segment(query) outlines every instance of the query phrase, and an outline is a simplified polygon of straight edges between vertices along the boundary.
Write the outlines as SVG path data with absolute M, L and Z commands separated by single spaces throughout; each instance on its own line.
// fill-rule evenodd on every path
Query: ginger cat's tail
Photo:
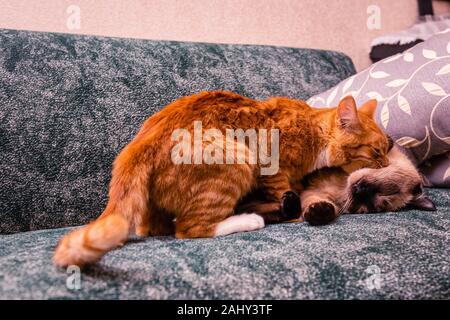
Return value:
M 80 267 L 98 261 L 104 254 L 125 243 L 129 236 L 130 231 L 135 227 L 137 235 L 147 235 L 149 228 L 149 220 L 148 189 L 150 166 L 145 158 L 146 144 L 136 139 L 121 151 L 114 163 L 109 192 L 109 200 L 106 208 L 98 219 L 83 227 L 73 231 L 63 237 L 56 248 L 53 260 L 56 266 L 78 265 Z
M 54 255 L 53 260 L 57 266 L 62 266 L 77 265 L 81 267 L 87 264 L 97 261 L 105 254 L 109 251 L 123 244 L 128 238 L 130 223 L 121 215 L 113 214 L 105 217 L 101 217 L 81 229 L 75 230 L 65 236 L 59 243 Z

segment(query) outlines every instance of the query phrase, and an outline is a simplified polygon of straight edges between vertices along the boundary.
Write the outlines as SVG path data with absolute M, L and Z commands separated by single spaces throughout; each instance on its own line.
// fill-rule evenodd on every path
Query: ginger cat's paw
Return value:
M 301 214 L 301 202 L 300 198 L 295 192 L 291 191 L 288 191 L 283 194 L 281 202 L 280 211 L 281 214 L 284 219 L 288 220 L 297 219 Z
M 325 201 L 321 201 L 312 204 L 307 207 L 304 213 L 304 218 L 309 224 L 314 226 L 319 225 L 324 225 L 330 223 L 338 217 L 338 213 L 336 207 L 331 202 Z
M 150 234 L 150 228 L 149 224 L 145 225 L 136 226 L 135 234 L 139 237 L 148 237 Z

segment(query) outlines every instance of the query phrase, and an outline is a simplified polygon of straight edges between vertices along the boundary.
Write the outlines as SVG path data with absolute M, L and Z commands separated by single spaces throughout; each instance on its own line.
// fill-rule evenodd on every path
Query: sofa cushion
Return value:
M 449 245 L 450 215 L 450 190 L 434 189 L 427 192 L 436 203 L 438 211 L 434 212 L 404 211 L 396 213 L 357 215 L 344 215 L 335 223 L 321 227 L 311 227 L 304 223 L 295 223 L 272 225 L 258 231 L 238 234 L 211 239 L 178 240 L 171 237 L 157 237 L 131 241 L 121 248 L 107 254 L 100 262 L 82 272 L 78 291 L 74 270 L 58 269 L 51 264 L 51 258 L 57 242 L 69 229 L 42 230 L 0 236 L 0 299 L 247 299 L 450 299 L 450 249 Z
M 450 151 L 445 154 L 439 155 L 432 158 L 428 160 L 420 167 L 420 171 L 424 174 L 424 181 L 426 186 L 442 187 L 450 187 Z
M 99 215 L 105 206 L 112 161 L 117 154 L 132 138 L 146 118 L 177 98 L 205 90 L 229 90 L 254 98 L 265 98 L 272 95 L 285 95 L 295 98 L 304 99 L 323 91 L 354 73 L 353 64 L 347 56 L 336 52 L 263 46 L 228 45 L 151 41 L 6 30 L 0 30 L 0 173 L 0 234 L 83 224 Z

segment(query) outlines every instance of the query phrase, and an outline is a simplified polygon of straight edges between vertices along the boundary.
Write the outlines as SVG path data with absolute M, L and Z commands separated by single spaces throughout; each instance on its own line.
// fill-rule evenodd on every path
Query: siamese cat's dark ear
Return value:
M 352 96 L 345 96 L 339 103 L 337 110 L 337 117 L 336 119 L 339 126 L 344 129 L 358 129 L 360 125 L 358 114 L 356 106 L 356 102 Z
M 437 209 L 434 203 L 429 198 L 425 196 L 421 196 L 421 197 L 415 199 L 410 202 L 409 205 L 413 208 L 426 211 L 436 211 Z
M 371 118 L 373 119 L 374 117 L 376 108 L 378 103 L 376 99 L 371 99 L 362 105 L 358 110 L 360 112 L 365 114 Z

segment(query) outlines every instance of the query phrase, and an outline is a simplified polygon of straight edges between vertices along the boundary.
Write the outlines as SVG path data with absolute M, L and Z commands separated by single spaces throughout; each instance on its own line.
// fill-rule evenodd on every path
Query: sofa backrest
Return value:
M 347 56 L 337 52 L 264 46 L 211 44 L 137 40 L 8 30 L 0 30 L 0 234 L 83 224 L 98 216 L 105 206 L 112 162 L 119 151 L 130 141 L 145 119 L 179 97 L 206 90 L 222 89 L 261 99 L 278 94 L 300 99 L 306 99 L 335 85 L 355 72 L 352 62 Z

